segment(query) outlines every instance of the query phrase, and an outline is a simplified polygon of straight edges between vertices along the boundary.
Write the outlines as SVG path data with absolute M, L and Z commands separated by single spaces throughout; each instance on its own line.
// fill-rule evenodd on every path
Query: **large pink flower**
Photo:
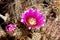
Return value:
M 11 24 L 7 25 L 5 29 L 6 29 L 7 32 L 14 32 L 16 27 L 16 24 Z
M 38 10 L 37 9 L 33 10 L 32 7 L 30 10 L 26 10 L 23 14 L 22 12 L 21 22 L 22 22 L 27 25 L 29 29 L 34 28 L 39 28 L 40 26 L 44 26 L 45 19 L 43 13 L 42 13 Z

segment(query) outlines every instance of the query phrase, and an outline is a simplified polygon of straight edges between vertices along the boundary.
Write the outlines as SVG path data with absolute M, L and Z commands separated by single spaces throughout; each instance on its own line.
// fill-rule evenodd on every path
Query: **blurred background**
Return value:
M 0 15 L 3 15 L 1 16 L 3 17 L 0 16 L 0 40 L 60 40 L 60 0 L 0 0 Z M 45 22 L 45 26 L 43 27 L 39 27 L 41 28 L 37 30 L 35 29 L 29 30 L 24 28 L 25 25 L 20 22 L 19 21 L 22 13 L 26 10 L 31 9 L 29 8 L 38 9 L 44 14 L 46 21 Z M 5 30 L 5 26 L 8 24 L 10 24 L 11 23 L 16 23 L 18 25 L 14 33 L 7 33 Z M 20 27 L 21 26 L 23 27 Z

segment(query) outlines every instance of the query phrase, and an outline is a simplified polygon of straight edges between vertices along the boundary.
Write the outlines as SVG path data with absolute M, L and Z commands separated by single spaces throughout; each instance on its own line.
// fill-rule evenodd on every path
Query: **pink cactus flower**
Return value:
M 35 11 L 32 7 L 31 9 L 27 10 L 23 13 L 22 12 L 21 22 L 27 25 L 29 29 L 34 28 L 38 29 L 40 26 L 44 26 L 45 20 L 45 16 L 44 18 L 43 12 L 42 14 L 39 10 L 35 9 Z
M 7 25 L 5 29 L 6 29 L 7 32 L 14 32 L 16 27 L 16 24 L 11 24 Z

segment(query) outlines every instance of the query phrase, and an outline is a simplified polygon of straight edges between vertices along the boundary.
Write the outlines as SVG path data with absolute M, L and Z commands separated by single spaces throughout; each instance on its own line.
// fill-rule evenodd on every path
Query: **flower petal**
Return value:
M 40 26 L 44 26 L 45 19 L 43 13 L 42 14 L 39 10 L 35 9 L 37 10 L 33 10 L 32 8 L 29 10 L 24 12 L 23 19 L 22 17 L 21 22 L 24 22 L 26 25 L 27 23 L 27 25 L 29 29 L 34 28 L 38 29 Z M 32 24 L 28 22 L 31 22 L 29 20 L 30 18 L 37 19 L 32 21 L 36 23 L 35 25 L 30 25 Z
M 31 27 L 27 27 L 30 29 L 31 29 Z
M 22 22 L 25 20 L 21 19 L 21 23 Z

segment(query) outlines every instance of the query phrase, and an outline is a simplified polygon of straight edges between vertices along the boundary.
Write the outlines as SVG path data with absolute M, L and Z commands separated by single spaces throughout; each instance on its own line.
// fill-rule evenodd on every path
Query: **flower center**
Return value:
M 28 21 L 30 25 L 36 25 L 36 19 L 34 18 L 29 18 Z

